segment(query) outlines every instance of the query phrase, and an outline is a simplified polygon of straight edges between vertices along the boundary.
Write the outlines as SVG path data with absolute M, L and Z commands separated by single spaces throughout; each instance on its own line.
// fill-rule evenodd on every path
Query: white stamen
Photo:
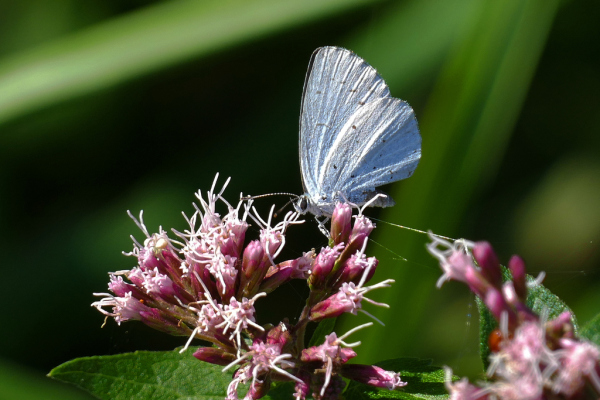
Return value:
M 361 329 L 372 326 L 373 324 L 372 322 L 368 322 L 368 323 L 363 324 L 356 327 L 350 330 L 343 335 L 339 337 L 338 336 L 338 340 L 342 340 L 344 339 L 353 333 Z

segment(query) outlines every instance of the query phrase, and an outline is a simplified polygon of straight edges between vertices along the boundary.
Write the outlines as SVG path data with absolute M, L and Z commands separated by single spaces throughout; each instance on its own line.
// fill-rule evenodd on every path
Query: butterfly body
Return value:
M 404 101 L 391 97 L 388 87 L 375 69 L 351 51 L 337 47 L 322 47 L 313 53 L 305 81 L 300 120 L 300 136 L 299 145 L 302 180 L 305 193 L 295 204 L 296 210 L 303 213 L 309 212 L 317 216 L 331 216 L 336 202 L 346 200 L 359 205 L 365 204 L 379 192 L 376 187 L 406 178 L 414 172 L 421 155 L 421 139 L 412 108 Z M 393 205 L 393 200 L 388 196 L 378 198 L 370 205 L 385 207 Z

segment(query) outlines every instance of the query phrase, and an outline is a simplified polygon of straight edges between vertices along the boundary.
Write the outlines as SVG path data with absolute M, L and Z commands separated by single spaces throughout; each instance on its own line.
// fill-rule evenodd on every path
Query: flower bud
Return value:
M 266 343 L 272 345 L 278 345 L 281 350 L 280 353 L 287 353 L 288 347 L 292 345 L 292 337 L 290 331 L 290 327 L 286 322 L 281 322 L 276 326 L 269 330 L 266 336 Z
M 333 290 L 337 290 L 343 282 L 351 282 L 358 284 L 360 281 L 366 268 L 370 268 L 368 274 L 364 283 L 368 283 L 374 274 L 379 261 L 374 257 L 367 257 L 358 252 L 352 255 L 344 264 L 343 270 Z
M 283 242 L 283 236 L 282 232 L 273 230 L 262 230 L 260 234 L 260 241 L 263 247 L 263 248 L 267 250 L 269 255 L 274 256 Z
M 161 310 L 154 308 L 147 308 L 139 313 L 141 321 L 152 328 L 175 336 L 188 336 L 193 332 L 190 328 L 179 320 L 170 316 Z
M 162 251 L 160 256 L 163 262 L 161 266 L 164 266 L 164 273 L 170 276 L 170 278 L 176 282 L 181 282 L 181 271 L 180 267 L 182 260 L 169 248 Z
M 385 388 L 391 390 L 405 386 L 408 384 L 402 381 L 399 373 L 398 373 L 388 371 L 376 366 L 355 364 L 347 365 L 342 365 L 340 373 L 346 378 L 354 380 L 358 382 L 381 388 Z
M 524 260 L 517 255 L 513 255 L 509 261 L 508 267 L 512 275 L 513 280 L 513 284 L 515 292 L 519 300 L 523 303 L 525 303 L 527 297 L 526 274 L 526 270 Z
M 473 256 L 480 267 L 482 275 L 496 288 L 500 288 L 502 285 L 502 275 L 499 261 L 490 243 L 488 242 L 477 242 L 473 249 Z
M 356 236 L 361 234 L 367 236 L 372 232 L 375 227 L 371 220 L 366 217 L 362 215 L 356 217 L 353 227 L 350 239 L 352 242 Z M 362 247 L 362 242 L 359 247 Z
M 318 322 L 324 319 L 329 318 L 334 318 L 339 316 L 346 312 L 350 312 L 354 308 L 353 304 L 349 303 L 344 299 L 340 299 L 337 293 L 318 303 L 312 307 L 310 312 L 309 319 L 314 322 Z
M 321 251 L 316 257 L 311 275 L 309 279 L 309 285 L 313 288 L 319 288 L 324 285 L 327 281 L 336 261 L 340 255 L 345 244 L 341 243 L 332 248 L 326 247 L 321 249 Z
M 235 251 L 238 257 L 241 253 L 244 245 L 246 231 L 249 225 L 245 221 L 241 221 L 237 220 L 236 223 L 232 223 L 228 225 L 230 231 L 230 235 L 236 247 Z
M 240 297 L 250 297 L 258 292 L 258 286 L 262 281 L 268 270 L 269 260 L 260 241 L 254 240 L 249 243 L 246 247 L 243 254 L 240 288 L 238 292 Z
M 326 336 L 323 344 L 317 346 L 313 346 L 302 350 L 301 357 L 301 361 L 308 363 L 317 363 L 321 364 L 326 363 L 327 358 L 334 359 L 339 363 L 343 364 L 347 362 L 352 358 L 357 356 L 356 352 L 350 348 L 341 348 L 337 339 L 335 332 Z
M 244 400 L 254 400 L 259 399 L 263 397 L 267 394 L 271 387 L 271 379 L 268 374 L 267 377 L 263 379 L 255 379 L 251 381 L 250 386 Z
M 258 291 L 267 293 L 271 292 L 284 283 L 292 279 L 307 279 L 309 276 L 312 269 L 312 265 L 315 259 L 314 251 L 311 251 L 304 254 L 303 256 L 293 260 L 289 260 L 278 264 L 276 268 L 270 268 L 265 278 L 261 283 Z
M 492 313 L 496 320 L 500 321 L 502 313 L 505 312 L 508 314 L 508 324 L 509 332 L 513 331 L 517 323 L 516 313 L 509 306 L 502 295 L 502 291 L 495 289 L 497 288 L 490 287 L 484 295 L 482 299 L 489 310 Z
M 339 286 L 340 277 L 343 273 L 345 264 L 351 257 L 351 256 L 364 249 L 364 245 L 366 244 L 367 237 L 364 233 L 360 233 L 354 236 L 350 239 L 350 243 L 345 247 L 337 259 L 332 270 L 328 275 L 326 283 L 327 286 Z
M 121 276 L 115 275 L 110 275 L 110 281 L 108 287 L 114 293 L 116 297 L 125 297 L 127 293 L 131 293 L 131 296 L 138 299 L 143 299 L 147 301 L 151 299 L 145 292 L 141 290 L 138 286 L 126 283 Z M 133 270 L 139 270 L 138 268 Z
M 258 292 L 272 293 L 271 292 L 292 279 L 295 272 L 291 265 L 291 261 L 287 261 L 280 263 L 277 267 L 272 273 L 268 273 L 264 280 L 261 283 Z
M 331 220 L 331 237 L 334 244 L 348 243 L 351 231 L 352 231 L 352 209 L 347 203 L 337 203 L 333 212 Z
M 233 257 L 239 257 L 239 253 L 238 253 L 236 244 L 231 237 L 225 237 L 219 236 L 216 240 L 216 246 L 218 247 L 221 254 Z
M 464 264 L 463 263 L 464 267 L 460 273 L 456 274 L 453 279 L 467 283 L 471 291 L 481 298 L 485 298 L 485 294 L 489 289 L 498 290 L 498 289 L 490 285 L 486 279 L 482 276 L 479 270 L 469 264 Z M 458 253 L 454 253 L 451 257 L 457 256 L 455 261 L 452 265 L 461 265 L 460 261 L 461 257 Z M 461 272 L 462 276 L 458 277 Z M 463 257 L 467 257 L 465 254 Z M 457 271 L 459 270 L 457 267 Z
M 203 361 L 213 364 L 224 366 L 228 365 L 233 362 L 236 358 L 236 356 L 219 348 L 213 347 L 200 347 L 193 354 L 197 359 Z

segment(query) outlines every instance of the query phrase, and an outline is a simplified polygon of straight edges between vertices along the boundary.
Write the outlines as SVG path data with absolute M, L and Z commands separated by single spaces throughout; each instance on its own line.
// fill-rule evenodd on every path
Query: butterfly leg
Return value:
M 331 219 L 328 217 L 326 218 L 322 221 L 320 221 L 318 217 L 315 217 L 316 221 L 317 221 L 319 230 L 328 238 L 330 237 L 330 233 L 329 232 L 325 226 L 325 222 L 326 223 Z

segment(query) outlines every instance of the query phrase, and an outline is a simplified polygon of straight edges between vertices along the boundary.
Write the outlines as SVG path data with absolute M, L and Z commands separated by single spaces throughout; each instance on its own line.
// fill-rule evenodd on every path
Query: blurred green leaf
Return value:
M 84 400 L 92 398 L 87 394 L 66 385 L 61 384 L 57 382 L 52 382 L 46 379 L 43 374 L 35 371 L 26 369 L 14 364 L 2 360 L 0 363 L 0 399 L 21 400 L 31 400 L 35 399 L 54 400 Z
M 423 139 L 421 162 L 413 177 L 401 183 L 392 195 L 398 205 L 383 213 L 382 219 L 421 229 L 431 229 L 438 234 L 453 235 L 460 231 L 466 211 L 491 177 L 495 174 L 526 94 L 558 6 L 558 1 L 532 0 L 510 0 L 501 2 L 486 1 L 473 3 L 469 15 L 454 43 L 424 112 L 417 114 Z M 375 255 L 384 261 L 379 264 L 377 279 L 393 278 L 396 282 L 392 290 L 381 291 L 376 299 L 391 305 L 389 310 L 378 310 L 378 317 L 388 325 L 384 328 L 372 329 L 363 343 L 360 354 L 369 354 L 365 360 L 371 361 L 389 355 L 389 349 L 380 343 L 398 343 L 394 350 L 404 354 L 413 354 L 414 349 L 427 348 L 426 344 L 418 341 L 432 340 L 433 336 L 419 334 L 431 313 L 425 310 L 431 299 L 438 273 L 434 276 L 421 267 L 435 265 L 434 260 L 424 251 L 425 237 L 401 232 L 396 228 L 378 224 L 377 241 L 409 260 L 408 264 L 389 263 L 390 254 L 379 250 Z M 341 331 L 362 322 L 347 319 Z M 443 330 L 434 335 L 439 338 L 456 337 Z M 398 335 L 412 340 L 398 341 Z M 368 334 L 361 332 L 356 336 Z
M 589 321 L 581 328 L 580 332 L 580 336 L 587 339 L 591 341 L 600 347 L 600 314 L 597 314 L 593 319 Z
M 557 317 L 566 310 L 572 314 L 572 319 L 576 332 L 578 331 L 578 326 L 576 318 L 572 311 L 563 301 L 544 286 L 540 284 L 528 288 L 528 294 L 526 303 L 529 308 L 539 315 L 547 315 L 548 321 Z M 488 339 L 492 331 L 498 327 L 498 323 L 494 317 L 481 300 L 477 298 L 477 305 L 480 316 L 480 325 L 479 329 L 480 339 L 480 354 L 485 369 L 487 369 L 489 362 L 490 349 L 489 348 Z M 505 281 L 513 279 L 507 268 L 503 268 L 503 280 Z M 528 275 L 527 282 L 530 283 L 534 281 L 534 278 Z
M 102 399 L 184 399 L 221 400 L 226 397 L 227 387 L 231 380 L 231 373 L 222 373 L 222 367 L 198 361 L 189 350 L 181 355 L 176 349 L 170 352 L 157 352 L 141 351 L 111 356 L 100 356 L 75 359 L 53 369 L 48 376 L 61 381 L 72 384 Z
M 449 397 L 444 386 L 445 378 L 444 370 L 438 367 L 431 366 L 431 360 L 421 360 L 413 358 L 400 358 L 398 359 L 388 360 L 376 363 L 376 365 L 386 370 L 391 371 L 400 372 L 402 381 L 407 382 L 407 386 L 399 390 L 392 391 L 385 389 L 377 388 L 364 384 L 351 381 L 344 393 L 344 397 L 349 400 L 370 399 L 403 399 L 407 400 L 424 399 L 445 399 Z
M 293 0 L 284 2 L 277 0 L 220 0 L 200 1 L 181 0 L 160 3 L 100 24 L 6 59 L 0 62 L 0 123 L 40 108 L 77 96 L 114 85 L 126 80 L 190 59 L 226 49 L 252 40 L 354 8 L 372 4 L 381 0 Z

